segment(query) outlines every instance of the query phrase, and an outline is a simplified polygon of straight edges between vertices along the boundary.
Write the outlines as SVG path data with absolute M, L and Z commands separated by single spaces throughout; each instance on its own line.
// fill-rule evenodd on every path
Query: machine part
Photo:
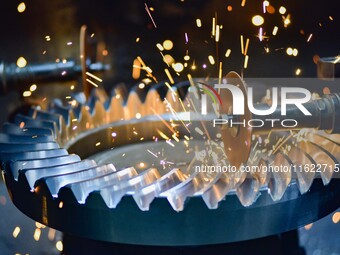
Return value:
M 0 86 L 7 90 L 10 84 L 17 84 L 41 81 L 45 81 L 66 80 L 75 79 L 82 71 L 81 66 L 77 65 L 75 61 L 71 59 L 64 63 L 62 62 L 55 62 L 39 64 L 32 64 L 25 66 L 27 67 L 19 68 L 14 63 L 8 64 L 2 63 L 0 66 Z M 90 72 L 99 72 L 103 71 L 108 70 L 109 66 L 101 63 L 92 63 L 87 67 Z
M 69 80 L 77 78 L 80 74 L 82 77 L 83 89 L 87 99 L 93 86 L 90 86 L 86 80 L 86 72 L 102 72 L 110 69 L 110 65 L 99 62 L 93 63 L 87 57 L 87 52 L 88 48 L 86 27 L 84 24 L 80 30 L 80 65 L 77 64 L 75 60 L 71 59 L 64 61 L 47 63 L 37 64 L 30 64 L 24 67 L 20 68 L 14 63 L 7 64 L 0 61 L 0 92 L 2 91 L 6 92 L 10 89 L 13 89 L 13 85 L 32 83 L 40 81 L 52 81 Z
M 7 187 L 16 206 L 33 219 L 72 235 L 98 240 L 123 243 L 151 245 L 194 245 L 224 243 L 252 239 L 284 232 L 312 222 L 335 210 L 340 204 L 340 189 L 336 177 L 340 156 L 339 137 L 319 131 L 316 135 L 312 129 L 296 132 L 272 132 L 272 143 L 257 145 L 262 147 L 258 154 L 251 150 L 247 165 L 259 167 L 260 171 L 225 173 L 194 171 L 197 167 L 207 164 L 231 165 L 218 142 L 210 139 L 208 144 L 204 137 L 186 140 L 189 134 L 186 125 L 171 125 L 175 115 L 173 109 L 181 110 L 188 101 L 179 97 L 176 88 L 172 88 L 162 101 L 157 93 L 152 92 L 153 103 L 146 100 L 143 104 L 135 94 L 130 94 L 125 105 L 116 95 L 103 104 L 94 97 L 89 105 L 83 104 L 64 106 L 55 101 L 47 112 L 34 108 L 27 117 L 18 115 L 14 124 L 5 124 L 3 132 L 9 134 L 0 136 L 0 157 Z M 309 164 L 312 160 L 318 164 L 330 164 L 322 179 L 314 179 L 314 173 L 303 172 L 297 177 L 294 171 L 268 173 L 265 169 L 270 165 L 274 167 Z M 174 147 L 169 144 L 169 140 L 155 142 L 155 137 L 173 137 L 175 126 L 178 141 Z M 289 158 L 289 152 L 296 150 L 304 156 Z M 58 144 L 81 156 L 68 155 Z M 191 119 L 192 126 L 199 126 L 202 119 Z M 158 102 L 164 106 L 150 110 L 150 105 L 157 106 Z M 79 160 L 93 155 L 96 160 Z M 141 159 L 145 162 L 145 166 L 136 165 Z M 136 108 L 131 103 L 132 99 L 140 107 Z
M 90 94 L 91 88 L 87 80 L 86 81 L 87 63 L 87 46 L 87 27 L 86 25 L 82 25 L 80 31 L 80 54 L 81 70 L 82 80 L 84 95 L 85 93 L 86 98 L 88 98 Z
M 338 57 L 334 57 L 320 58 L 318 62 L 317 63 L 317 76 L 319 79 L 328 80 L 334 80 L 334 78 L 339 77 L 340 77 L 340 70 L 339 66 L 340 60 L 340 56 L 336 56 Z
M 239 116 L 230 114 L 233 112 L 233 98 L 232 93 L 228 90 L 223 89 L 219 92 L 224 103 L 221 108 L 221 114 L 223 117 L 236 122 L 243 122 L 247 123 L 252 119 L 260 120 L 263 124 L 260 128 L 246 127 L 239 125 L 231 127 L 228 125 L 222 125 L 222 133 L 225 152 L 231 164 L 239 167 L 247 162 L 251 148 L 251 139 L 253 133 L 267 133 L 275 130 L 277 131 L 286 129 L 295 130 L 306 128 L 311 128 L 320 130 L 324 130 L 330 133 L 340 133 L 340 94 L 336 93 L 323 96 L 321 99 L 312 100 L 302 105 L 312 114 L 309 116 L 304 115 L 296 105 L 286 105 L 286 116 L 281 115 L 281 109 L 280 104 L 272 114 L 268 115 L 256 115 L 251 113 L 247 106 L 247 96 L 246 85 L 240 76 L 234 72 L 230 72 L 226 77 L 227 83 L 239 87 L 242 91 L 245 98 L 244 103 L 245 114 Z M 296 120 L 298 124 L 294 128 L 290 127 L 284 127 L 280 125 L 281 121 L 287 118 Z M 268 109 L 268 104 L 258 104 L 254 107 L 259 110 L 264 109 Z M 243 153 L 238 153 L 238 151 L 231 149 L 237 145 Z M 270 119 L 275 120 L 275 122 L 265 120 Z

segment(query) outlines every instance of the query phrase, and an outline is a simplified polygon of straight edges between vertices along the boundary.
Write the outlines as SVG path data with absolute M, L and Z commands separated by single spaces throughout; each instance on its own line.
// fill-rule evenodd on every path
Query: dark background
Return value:
M 233 70 L 242 72 L 244 60 L 240 48 L 240 35 L 250 39 L 248 68 L 242 73 L 249 77 L 294 77 L 296 68 L 301 68 L 301 77 L 316 77 L 316 68 L 312 58 L 316 54 L 322 57 L 338 55 L 340 42 L 339 23 L 339 1 L 334 0 L 312 1 L 304 0 L 270 1 L 276 10 L 275 14 L 263 14 L 261 1 L 246 1 L 245 7 L 241 7 L 241 0 L 215 0 L 211 1 L 199 0 L 177 0 L 147 1 L 148 6 L 154 8 L 152 15 L 158 27 L 154 27 L 145 9 L 145 1 L 79 0 L 33 0 L 25 1 L 27 9 L 24 13 L 17 13 L 17 6 L 20 1 L 2 1 L 0 11 L 1 28 L 0 39 L 0 61 L 13 62 L 20 56 L 24 56 L 29 63 L 53 61 L 57 58 L 79 58 L 79 29 L 82 24 L 88 25 L 89 34 L 96 33 L 92 40 L 93 45 L 99 42 L 105 43 L 109 54 L 103 61 L 111 64 L 111 71 L 104 75 L 104 86 L 109 89 L 121 81 L 130 86 L 139 82 L 133 80 L 131 75 L 133 59 L 137 56 L 141 56 L 145 63 L 153 69 L 153 73 L 159 81 L 165 80 L 164 68 L 167 67 L 155 45 L 167 39 L 174 41 L 174 47 L 169 53 L 178 61 L 184 63 L 183 57 L 187 49 L 191 58 L 188 62 L 189 67 L 194 59 L 197 66 L 197 70 L 185 69 L 181 74 L 180 79 L 187 79 L 186 73 L 190 73 L 194 76 L 217 76 L 218 63 L 211 67 L 206 56 L 213 55 L 216 61 L 223 61 L 223 73 Z M 251 17 L 256 14 L 260 14 L 266 19 L 263 28 L 271 38 L 262 42 L 257 38 L 258 28 L 251 24 Z M 223 25 L 220 41 L 218 47 L 211 36 L 212 17 L 216 15 L 219 24 Z M 284 5 L 291 16 L 292 23 L 287 28 L 283 28 L 282 18 L 278 11 L 280 5 Z M 289 57 L 286 53 L 287 47 L 297 48 L 299 52 L 298 57 Z M 280 28 L 276 37 L 270 35 L 275 24 Z M 200 18 L 203 25 L 202 29 L 196 26 L 195 18 Z M 223 56 L 228 48 L 232 49 L 231 55 L 228 59 Z M 188 33 L 189 43 L 185 44 L 184 32 Z M 45 40 L 46 34 L 52 37 L 50 43 Z M 312 40 L 307 44 L 307 38 L 313 32 Z M 270 47 L 270 54 L 265 53 L 264 47 Z M 226 11 L 229 4 L 234 8 L 231 12 Z M 69 40 L 73 42 L 72 46 L 65 45 Z M 205 70 L 201 67 L 205 62 L 208 66 Z M 140 37 L 140 42 L 136 43 L 136 37 Z M 301 35 L 300 30 L 304 30 L 305 34 Z M 333 22 L 328 18 L 333 16 Z M 46 55 L 41 54 L 46 50 Z

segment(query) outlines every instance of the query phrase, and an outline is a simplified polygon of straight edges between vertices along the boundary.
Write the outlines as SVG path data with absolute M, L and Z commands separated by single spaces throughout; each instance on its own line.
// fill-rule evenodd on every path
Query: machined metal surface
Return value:
M 17 128 L 9 128 L 12 124 L 6 124 L 0 139 L 1 160 L 7 186 L 17 207 L 29 216 L 42 223 L 71 234 L 103 241 L 153 245 L 189 245 L 223 243 L 251 239 L 284 232 L 312 222 L 336 209 L 339 205 L 340 189 L 336 178 L 340 157 L 339 136 L 309 129 L 297 131 L 274 131 L 270 134 L 249 137 L 249 153 L 234 146 L 229 150 L 247 155 L 244 166 L 257 166 L 260 171 L 230 171 L 220 172 L 203 169 L 205 165 L 213 165 L 223 167 L 230 166 L 229 157 L 221 145 L 221 137 L 226 130 L 222 130 L 222 135 L 203 123 L 201 119 L 191 118 L 190 122 L 199 134 L 203 128 L 203 135 L 191 136 L 187 125 L 183 125 L 180 116 L 184 108 L 191 109 L 195 98 L 179 98 L 176 88 L 171 88 L 163 101 L 155 90 L 150 90 L 143 104 L 136 93 L 130 94 L 125 104 L 120 97 L 116 95 L 103 102 L 93 96 L 89 105 L 78 103 L 73 106 L 64 106 L 56 100 L 48 110 L 34 109 L 26 116 L 17 116 L 15 120 Z M 318 179 L 313 171 L 297 171 L 290 167 L 308 164 L 326 164 L 330 167 Z M 269 166 L 276 167 L 287 167 L 288 171 L 267 172 Z M 58 146 L 68 148 L 68 153 Z M 224 113 L 229 110 L 223 108 Z
M 335 56 L 337 57 L 330 57 L 320 58 L 318 62 L 317 63 L 317 74 L 318 78 L 326 80 L 334 80 L 335 78 L 340 76 L 340 70 L 339 66 L 340 60 L 340 56 Z

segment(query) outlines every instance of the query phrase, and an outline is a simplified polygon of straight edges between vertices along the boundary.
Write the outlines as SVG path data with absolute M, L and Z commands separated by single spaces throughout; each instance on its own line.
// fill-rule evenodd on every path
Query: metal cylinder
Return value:
M 287 105 L 286 110 L 286 115 L 282 115 L 280 104 L 272 114 L 263 116 L 253 114 L 249 124 L 250 124 L 254 127 L 253 132 L 267 132 L 273 130 L 298 129 L 307 128 L 312 128 L 320 130 L 324 130 L 330 133 L 340 133 L 340 93 L 336 93 L 323 96 L 321 99 L 313 100 L 302 105 L 312 114 L 310 115 L 306 115 L 295 105 Z M 255 109 L 268 109 L 268 105 L 264 104 L 258 104 Z M 233 117 L 234 122 L 236 122 L 237 118 Z
M 82 66 L 78 65 L 75 60 L 70 59 L 70 60 L 58 62 L 43 63 L 31 64 L 24 67 L 20 68 L 14 63 L 8 64 L 0 63 L 0 92 L 2 89 L 5 93 L 8 90 L 13 90 L 17 84 L 26 83 L 41 81 L 68 80 L 77 78 L 77 76 L 81 74 L 82 70 Z M 97 71 L 103 71 L 109 69 L 109 66 L 102 63 L 92 63 L 87 66 L 88 71 L 96 72 Z

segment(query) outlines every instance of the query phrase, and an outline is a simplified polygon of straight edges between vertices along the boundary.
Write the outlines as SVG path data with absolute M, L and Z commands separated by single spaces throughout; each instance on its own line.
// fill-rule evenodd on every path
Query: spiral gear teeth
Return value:
M 292 147 L 288 155 L 290 159 L 296 167 L 295 171 L 296 175 L 296 177 L 299 189 L 302 195 L 308 191 L 312 184 L 315 176 L 315 172 L 310 169 L 314 164 L 315 167 L 316 163 L 312 158 L 312 157 L 305 152 L 298 148 L 294 146 L 295 147 Z
M 274 201 L 277 201 L 281 199 L 291 180 L 291 171 L 273 171 L 270 179 L 268 184 L 269 192 L 269 193 L 271 197 Z M 286 155 L 281 152 L 277 152 L 274 159 L 273 164 L 273 168 L 278 167 L 287 167 L 289 170 L 292 163 Z
M 225 198 L 229 191 L 233 189 L 233 187 L 234 181 L 232 177 L 227 175 L 228 174 L 223 173 L 210 188 L 205 191 L 202 195 L 202 197 L 205 203 L 209 209 L 217 209 L 218 207 L 218 203 Z
M 156 181 L 160 178 L 160 174 L 156 168 L 150 168 L 136 176 L 127 180 L 128 181 L 118 183 L 114 185 L 107 186 L 100 189 L 100 193 L 104 201 L 109 208 L 116 208 L 116 207 L 124 195 L 128 193 L 132 194 L 137 190 Z
M 40 159 L 47 158 L 64 156 L 68 155 L 68 154 L 67 150 L 63 149 L 52 149 L 50 150 L 42 150 L 32 151 L 12 152 L 1 152 L 0 159 L 1 162 L 5 162 L 21 160 L 34 159 Z
M 74 182 L 68 184 L 68 186 L 72 191 L 78 202 L 79 203 L 84 204 L 86 199 L 91 192 L 98 190 L 103 186 L 114 185 L 119 181 L 123 181 L 127 179 L 127 178 L 131 176 L 131 171 L 126 171 L 127 169 L 117 172 L 116 168 L 111 164 L 106 164 L 108 165 L 99 166 L 95 168 L 89 169 L 80 174 L 75 173 L 71 173 Z
M 324 185 L 328 184 L 333 176 L 335 165 L 339 164 L 340 152 L 339 146 L 340 136 L 323 133 L 307 133 L 289 150 L 285 149 L 277 152 L 269 158 L 258 159 L 259 172 L 249 173 L 241 171 L 226 174 L 222 173 L 211 175 L 196 172 L 188 175 L 183 173 L 182 169 L 175 168 L 163 176 L 154 167 L 139 173 L 133 168 L 126 168 L 118 170 L 111 164 L 99 166 L 93 161 L 87 160 L 81 160 L 77 155 L 68 155 L 67 151 L 59 148 L 59 144 L 67 146 L 71 140 L 89 129 L 117 121 L 135 119 L 138 112 L 143 116 L 168 113 L 183 112 L 185 108 L 193 112 L 201 100 L 190 91 L 182 102 L 180 98 L 176 87 L 172 87 L 167 93 L 163 102 L 156 90 L 150 89 L 143 104 L 135 91 L 129 93 L 125 106 L 121 97 L 113 96 L 104 103 L 94 93 L 89 105 L 79 103 L 65 107 L 55 100 L 51 105 L 48 112 L 35 108 L 30 111 L 29 116 L 18 115 L 14 118 L 16 125 L 8 123 L 4 125 L 3 130 L 6 134 L 0 134 L 0 158 L 3 162 L 16 161 L 9 165 L 16 180 L 25 177 L 31 189 L 41 183 L 45 183 L 53 197 L 58 197 L 61 190 L 65 187 L 70 189 L 79 203 L 84 203 L 91 192 L 98 191 L 109 208 L 115 208 L 125 194 L 131 195 L 141 210 L 149 210 L 153 199 L 160 197 L 166 197 L 173 209 L 179 211 L 184 209 L 185 201 L 191 196 L 201 196 L 208 208 L 213 209 L 217 208 L 219 203 L 231 190 L 235 191 L 238 198 L 242 205 L 249 206 L 254 203 L 259 196 L 261 187 L 268 185 L 270 195 L 274 201 L 281 199 L 293 177 L 297 179 L 299 189 L 302 194 L 308 191 L 314 179 L 314 175 L 306 171 L 298 172 L 295 176 L 292 172 L 278 171 L 271 173 L 264 171 L 264 166 L 268 169 L 270 161 L 272 167 L 287 166 L 289 170 L 291 165 L 328 164 L 328 171 L 320 172 Z M 197 88 L 189 88 L 196 92 Z
M 38 169 L 52 167 L 60 165 L 66 165 L 81 161 L 78 155 L 64 155 L 66 156 L 61 156 L 49 158 L 39 159 L 24 160 L 18 161 L 11 163 L 10 167 L 12 171 L 12 173 L 15 179 L 18 179 L 19 173 L 19 172 L 25 174 L 26 177 L 31 189 L 35 188 L 34 187 L 35 181 L 40 177 L 44 177 L 43 175 L 41 176 L 42 171 L 35 171 Z M 34 168 L 34 172 L 32 172 L 33 170 Z
M 59 149 L 59 147 L 58 143 L 54 142 L 38 143 L 30 144 L 16 143 L 10 142 L 12 143 L 4 143 L 0 142 L 0 153 L 6 152 L 4 153 L 13 152 L 32 151 L 38 150 L 42 150 Z
M 335 158 L 328 152 L 322 147 L 318 145 L 308 141 L 303 141 L 301 142 L 300 143 L 300 148 L 310 155 L 314 155 L 313 156 L 314 161 L 320 164 L 324 164 L 330 167 L 334 168 L 336 164 L 339 164 L 339 161 Z M 333 173 L 334 172 L 322 171 L 321 170 L 320 174 L 324 185 L 327 185 L 331 180 Z
M 54 121 L 37 119 L 32 118 L 28 116 L 20 115 L 22 114 L 17 114 L 15 117 L 14 121 L 15 123 L 16 124 L 22 128 L 31 128 L 29 127 L 37 128 L 42 127 L 51 130 L 54 137 L 55 138 L 59 137 L 58 136 L 58 132 L 59 132 L 56 124 Z
M 161 193 L 160 196 L 168 197 L 167 198 L 170 204 L 175 211 L 181 211 L 184 209 L 184 205 L 187 198 L 196 195 L 200 196 L 205 193 L 203 192 L 208 189 L 213 185 L 214 181 L 214 177 L 207 176 L 203 173 L 199 172 L 194 172 L 185 180 L 179 184 L 170 189 L 166 191 Z
M 96 167 L 96 163 L 91 160 L 80 160 L 75 157 L 66 157 L 70 155 L 62 156 L 62 157 L 67 159 L 67 161 L 61 163 L 56 161 L 55 164 L 50 164 L 46 163 L 45 166 L 36 168 L 29 168 L 21 169 L 19 175 L 19 179 L 20 181 L 20 176 L 24 176 L 30 187 L 32 191 L 34 187 L 39 186 L 39 182 L 45 182 L 47 185 L 52 196 L 54 197 L 58 197 L 57 194 L 60 188 L 68 183 L 62 183 L 63 186 L 52 186 L 48 181 L 50 177 L 59 179 L 59 177 L 72 173 L 83 171 L 85 169 Z
M 319 145 L 324 148 L 331 154 L 336 158 L 340 158 L 340 146 L 335 142 L 333 140 L 319 134 L 313 134 L 309 133 L 308 139 L 313 142 Z
M 40 110 L 37 108 L 31 108 L 29 114 L 30 117 L 34 119 L 54 122 L 59 132 L 56 133 L 59 134 L 63 132 L 64 131 L 63 127 L 65 127 L 65 124 L 61 115 L 57 114 L 54 114 Z
M 340 145 L 340 134 L 330 134 L 323 132 L 318 133 L 322 136 L 326 137 L 327 138 L 337 144 Z
M 245 174 L 245 179 L 241 180 L 241 184 L 237 187 L 236 192 L 237 195 L 242 205 L 247 207 L 251 205 L 256 202 L 256 201 L 260 195 L 260 191 L 261 187 L 267 186 L 268 183 L 270 178 L 270 174 L 268 174 L 268 169 L 269 163 L 268 161 L 264 159 L 260 159 L 258 164 L 258 168 L 257 171 L 255 171 L 249 172 Z M 265 168 L 266 170 L 263 169 Z
M 78 121 L 75 116 L 72 110 L 68 108 L 56 104 L 52 104 L 49 108 L 49 113 L 54 114 L 61 115 L 65 124 L 65 134 L 63 134 L 60 140 L 61 140 L 61 144 L 63 145 L 73 138 L 77 136 L 78 132 L 77 127 L 78 129 Z
M 32 128 L 34 127 L 28 128 L 19 128 L 21 127 L 12 123 L 7 123 L 7 122 L 3 124 L 2 131 L 3 132 L 7 134 L 17 135 L 28 136 L 28 135 L 32 136 L 39 135 L 53 137 L 53 131 L 49 129 L 45 128 Z
M 104 180 L 107 180 L 109 178 L 106 178 L 109 173 L 115 171 L 115 168 L 110 164 L 98 167 L 94 165 L 89 166 L 86 164 L 82 164 L 84 165 L 79 166 L 77 170 L 73 172 L 55 176 L 44 177 L 45 182 L 53 197 L 58 197 L 58 193 L 61 188 L 66 186 L 70 188 L 73 192 L 78 201 L 82 201 L 86 199 L 87 195 L 92 191 L 89 189 L 89 185 L 87 185 L 86 181 L 94 179 L 97 180 L 101 177 L 105 176 Z M 85 185 L 87 193 L 85 195 L 77 190 L 77 185 Z
M 324 184 L 326 185 L 327 184 L 331 181 L 334 171 L 336 165 L 339 164 L 340 152 L 340 146 L 336 143 L 329 139 L 319 134 L 309 133 L 308 136 L 308 140 L 312 142 L 317 145 L 318 145 L 318 148 L 322 148 L 322 151 L 329 155 L 326 158 L 325 156 L 326 160 L 324 158 L 320 158 L 320 163 L 325 163 L 327 167 L 323 169 L 320 173 Z M 317 152 L 316 154 L 312 154 L 312 155 L 318 155 Z M 329 160 L 330 157 L 333 160 Z M 315 158 L 315 156 L 314 157 L 315 161 L 317 161 Z
M 144 211 L 148 211 L 153 200 L 157 197 L 165 190 L 171 189 L 172 188 L 178 185 L 186 179 L 181 170 L 177 168 L 175 168 L 170 171 L 155 182 L 145 186 L 140 189 L 135 191 L 133 195 L 133 197 L 136 203 L 140 209 Z
M 268 173 L 268 170 L 269 164 L 268 160 L 264 159 L 260 159 L 258 165 L 258 169 L 260 170 L 256 173 L 259 179 L 261 187 L 262 186 L 267 186 L 268 182 L 269 182 L 269 178 L 271 177 L 270 173 Z
M 49 121 L 54 122 L 57 128 L 56 131 L 57 137 L 56 135 L 57 140 L 61 142 L 65 141 L 69 138 L 68 136 L 68 132 L 66 124 L 64 119 L 62 115 L 43 111 L 36 108 L 32 108 L 30 111 L 30 115 L 33 119 L 44 120 L 42 121 L 46 120 Z
M 9 143 L 13 142 L 20 143 L 31 143 L 52 142 L 54 141 L 53 137 L 49 136 L 27 135 L 12 135 L 0 133 L 0 141 L 4 142 L 5 143 Z
M 247 173 L 246 175 L 247 175 L 243 182 L 240 184 L 236 190 L 237 198 L 238 196 L 239 200 L 243 206 L 249 206 L 253 204 L 259 196 L 259 192 L 261 185 L 259 175 Z
M 232 174 L 234 181 L 234 185 L 233 183 L 234 187 L 232 188 L 238 188 L 240 184 L 242 184 L 246 178 L 247 177 L 247 173 L 243 171 L 236 171 L 236 172 Z

